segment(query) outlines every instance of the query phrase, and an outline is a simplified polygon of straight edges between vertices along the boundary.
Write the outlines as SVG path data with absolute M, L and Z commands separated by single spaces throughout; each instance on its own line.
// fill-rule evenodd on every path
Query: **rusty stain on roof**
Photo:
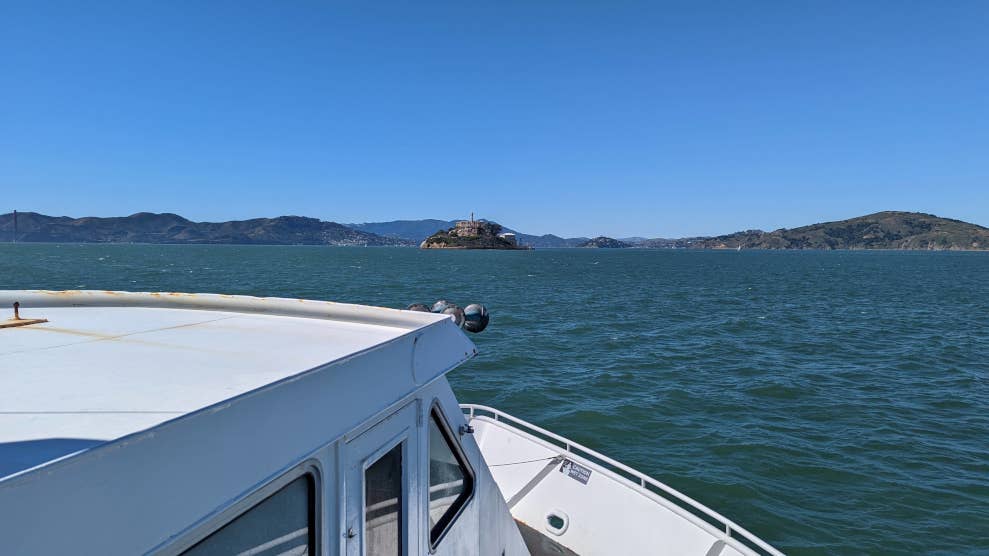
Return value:
M 10 319 L 0 323 L 0 329 L 19 327 L 42 323 L 48 322 L 47 319 Z
M 19 327 L 24 326 L 41 323 L 48 322 L 47 319 L 41 318 L 36 318 L 32 319 L 28 318 L 22 318 L 19 313 L 20 303 L 16 300 L 13 304 L 13 317 L 7 321 L 0 323 L 0 329 L 5 328 Z

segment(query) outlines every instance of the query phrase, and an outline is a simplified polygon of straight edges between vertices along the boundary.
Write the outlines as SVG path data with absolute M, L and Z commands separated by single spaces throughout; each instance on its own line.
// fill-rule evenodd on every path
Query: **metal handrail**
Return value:
M 700 512 L 719 522 L 723 526 L 726 538 L 731 538 L 735 533 L 773 556 L 785 556 L 784 554 L 733 521 L 686 495 L 645 474 L 600 453 L 552 432 L 491 407 L 478 404 L 460 404 L 461 409 L 468 412 L 470 419 L 474 418 L 477 411 L 490 413 L 496 422 L 506 421 L 522 426 L 563 444 L 562 448 L 567 453 L 572 453 L 577 450 L 596 459 L 605 464 L 633 476 L 639 485 L 616 473 L 617 477 L 629 482 L 631 486 L 644 489 L 648 492 L 655 492 L 646 488 L 646 483 L 654 486 L 695 510 Z

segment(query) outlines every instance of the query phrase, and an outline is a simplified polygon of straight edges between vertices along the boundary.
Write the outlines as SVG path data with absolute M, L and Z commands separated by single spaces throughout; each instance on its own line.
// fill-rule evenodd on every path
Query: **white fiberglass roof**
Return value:
M 4 457 L 3 447 L 43 439 L 113 440 L 360 352 L 449 317 L 445 316 L 326 302 L 196 294 L 143 294 L 112 292 L 36 292 L 0 291 L 0 326 L 13 316 L 12 303 L 19 301 L 21 319 L 45 318 L 48 322 L 12 327 L 0 327 L 0 460 Z

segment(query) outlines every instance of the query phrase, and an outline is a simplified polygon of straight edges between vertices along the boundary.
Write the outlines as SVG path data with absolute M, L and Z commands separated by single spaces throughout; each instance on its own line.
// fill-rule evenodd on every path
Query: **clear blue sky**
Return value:
M 471 211 L 526 232 L 568 235 L 677 236 L 787 227 L 888 209 L 925 211 L 989 225 L 989 1 L 626 2 L 522 1 L 428 3 L 187 1 L 53 2 L 5 0 L 0 12 L 0 213 L 14 209 L 62 215 L 124 215 L 139 211 L 176 212 L 199 221 L 297 214 L 343 222 L 462 217 Z

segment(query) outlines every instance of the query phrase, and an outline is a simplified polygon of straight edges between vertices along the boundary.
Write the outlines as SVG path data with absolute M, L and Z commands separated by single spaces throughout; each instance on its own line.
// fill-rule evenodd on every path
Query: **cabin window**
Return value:
M 304 556 L 316 553 L 315 546 L 315 481 L 313 475 L 307 474 L 296 479 L 234 519 L 183 553 L 184 556 L 204 556 L 242 554 L 265 556 L 277 554 Z
M 365 556 L 401 556 L 403 543 L 403 527 L 402 456 L 403 444 L 400 443 L 367 468 L 365 472 Z
M 472 471 L 438 406 L 433 406 L 429 422 L 429 486 L 428 509 L 430 529 L 430 547 L 435 548 L 472 496 L 474 489 L 474 479 Z

